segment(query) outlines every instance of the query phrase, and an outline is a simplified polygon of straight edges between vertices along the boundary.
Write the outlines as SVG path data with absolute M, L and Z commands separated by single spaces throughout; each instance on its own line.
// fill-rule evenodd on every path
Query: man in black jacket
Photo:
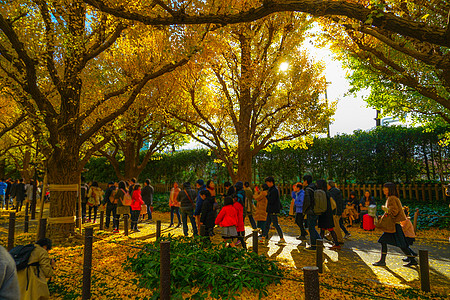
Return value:
M 341 216 L 345 207 L 346 204 L 344 202 L 342 193 L 335 185 L 334 181 L 330 180 L 328 182 L 328 190 L 330 194 L 331 197 L 335 200 L 336 204 L 336 216 L 339 216 L 339 226 L 343 231 L 345 234 L 344 238 L 346 238 L 350 237 L 350 233 L 348 231 L 345 227 Z
M 307 250 L 316 250 L 316 240 L 321 238 L 319 234 L 316 229 L 317 222 L 318 220 L 318 216 L 314 214 L 314 191 L 316 190 L 316 186 L 312 181 L 312 175 L 305 175 L 303 178 L 303 184 L 305 192 L 303 207 L 303 213 L 307 215 L 308 230 L 310 234 L 310 246 L 305 248 Z
M 25 201 L 26 195 L 25 186 L 23 178 L 21 179 L 20 179 L 18 184 L 17 185 L 15 190 L 16 204 L 16 211 L 21 211 L 22 206 L 24 199 Z
M 114 198 L 114 194 L 113 194 L 116 189 L 115 183 L 112 181 L 108 183 L 108 187 L 105 192 L 103 202 L 103 204 L 106 204 L 106 217 L 105 228 L 109 230 L 110 219 L 112 214 L 113 219 L 116 214 L 117 205 L 110 201 L 110 198 Z
M 154 189 L 151 185 L 150 183 L 150 179 L 146 179 L 144 185 L 144 186 L 141 191 L 141 195 L 143 200 L 147 207 L 148 222 L 152 220 L 152 216 L 151 207 L 153 204 L 153 199 Z
M 275 185 L 274 178 L 272 177 L 266 177 L 265 182 L 269 187 L 268 194 L 266 197 L 268 201 L 266 210 L 267 216 L 265 227 L 263 231 L 262 236 L 261 242 L 264 243 L 266 238 L 268 240 L 268 233 L 272 222 L 280 238 L 278 244 L 286 244 L 280 225 L 278 223 L 278 215 L 281 209 L 281 203 L 278 189 Z
M 183 185 L 183 190 L 179 192 L 177 197 L 177 201 L 180 202 L 180 209 L 182 218 L 183 228 L 183 232 L 185 236 L 188 236 L 188 230 L 187 219 L 189 216 L 193 229 L 193 233 L 196 237 L 198 234 L 196 223 L 195 219 L 193 215 L 195 206 L 195 202 L 197 194 L 195 190 L 191 188 L 190 182 L 185 182 Z

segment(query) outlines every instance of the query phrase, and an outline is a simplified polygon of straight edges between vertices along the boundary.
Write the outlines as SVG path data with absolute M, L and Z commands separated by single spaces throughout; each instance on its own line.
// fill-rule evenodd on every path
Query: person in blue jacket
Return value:
M 293 194 L 295 210 L 295 223 L 299 226 L 301 233 L 302 234 L 296 238 L 299 240 L 306 240 L 306 237 L 308 234 L 304 227 L 304 223 L 303 204 L 304 200 L 305 192 L 303 189 L 302 184 L 298 183 L 294 186 Z

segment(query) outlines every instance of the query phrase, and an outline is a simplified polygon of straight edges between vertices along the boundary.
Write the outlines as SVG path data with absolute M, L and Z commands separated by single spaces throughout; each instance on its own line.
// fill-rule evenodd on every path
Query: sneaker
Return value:
M 349 233 L 347 234 L 345 234 L 344 239 L 349 239 L 347 238 L 351 237 L 351 234 Z
M 409 257 L 406 257 L 401 260 L 404 262 L 409 262 L 410 261 Z
M 418 265 L 418 263 L 415 259 L 413 259 L 409 261 L 410 262 L 402 266 L 409 267 L 413 266 Z
M 183 224 L 180 223 L 174 228 L 178 228 Z
M 119 233 L 119 230 L 117 229 L 115 229 L 114 228 L 113 233 Z
M 260 239 L 259 237 L 259 243 L 264 244 L 266 243 L 266 241 L 265 237 L 261 237 Z
M 278 245 L 286 245 L 286 242 L 284 238 L 283 238 L 279 240 L 277 244 Z
M 307 239 L 306 236 L 300 235 L 301 236 L 297 236 L 296 239 L 299 240 L 306 240 Z
M 175 224 L 171 223 L 168 227 L 170 228 L 171 227 Z
M 379 261 L 372 264 L 374 266 L 386 266 L 386 263 L 382 261 Z
M 139 229 L 135 229 L 134 232 L 140 232 L 140 230 Z

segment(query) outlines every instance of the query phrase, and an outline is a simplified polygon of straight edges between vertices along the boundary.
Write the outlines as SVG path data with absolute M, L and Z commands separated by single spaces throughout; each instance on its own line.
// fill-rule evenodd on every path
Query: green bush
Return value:
M 133 257 L 129 257 L 125 263 L 125 267 L 140 275 L 135 283 L 152 290 L 156 288 L 153 299 L 157 299 L 159 295 L 159 280 L 160 264 L 159 241 L 165 240 L 170 241 L 170 254 L 171 260 L 170 264 L 171 282 L 171 299 L 183 299 L 182 293 L 189 293 L 195 287 L 199 288 L 198 292 L 191 296 L 191 299 L 221 298 L 226 299 L 236 299 L 244 287 L 259 291 L 259 297 L 267 295 L 267 286 L 272 283 L 279 284 L 281 279 L 252 273 L 256 272 L 273 276 L 283 276 L 283 272 L 274 261 L 270 261 L 267 257 L 240 249 L 226 247 L 224 243 L 216 245 L 201 237 L 191 238 L 170 236 L 164 237 L 154 243 L 148 244 Z M 220 265 L 226 265 L 235 268 L 228 268 Z

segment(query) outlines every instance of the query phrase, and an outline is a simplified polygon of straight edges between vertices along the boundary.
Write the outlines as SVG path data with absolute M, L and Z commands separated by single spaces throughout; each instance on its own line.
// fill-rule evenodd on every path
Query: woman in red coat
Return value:
M 137 225 L 141 209 L 141 207 L 144 203 L 142 198 L 141 195 L 141 187 L 139 184 L 135 184 L 133 193 L 132 193 L 131 214 L 131 230 L 134 230 L 135 232 L 139 232 Z

